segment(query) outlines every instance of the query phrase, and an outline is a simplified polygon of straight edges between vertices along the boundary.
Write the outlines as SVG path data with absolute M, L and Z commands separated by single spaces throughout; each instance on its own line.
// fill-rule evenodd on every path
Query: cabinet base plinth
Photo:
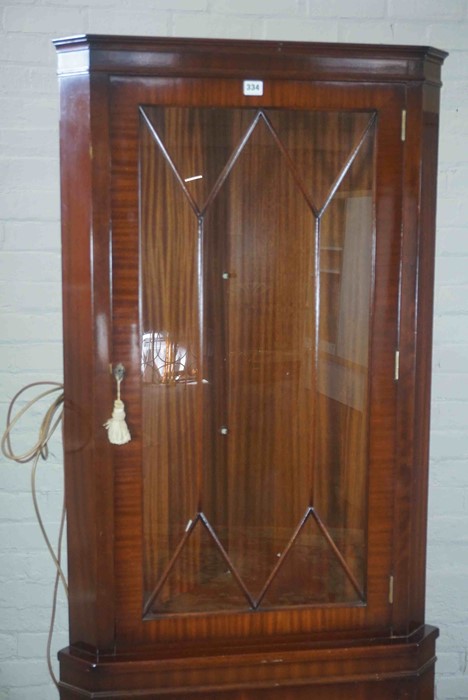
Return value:
M 240 651 L 194 656 L 152 657 L 146 653 L 105 656 L 97 656 L 72 648 L 63 649 L 59 655 L 61 671 L 60 700 L 132 698 L 150 700 L 170 700 L 187 698 L 217 700 L 305 700 L 312 697 L 316 700 L 434 700 L 434 684 L 435 642 L 438 632 L 436 628 L 425 626 L 408 637 L 393 637 L 386 639 L 350 641 L 325 645 L 288 647 L 283 645 L 275 651 L 258 649 L 244 653 Z

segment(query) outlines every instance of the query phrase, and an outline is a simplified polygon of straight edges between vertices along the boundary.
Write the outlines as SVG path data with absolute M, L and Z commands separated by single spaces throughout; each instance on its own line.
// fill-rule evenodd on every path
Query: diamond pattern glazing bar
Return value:
M 141 222 L 143 323 L 146 335 L 171 343 L 164 348 L 164 373 L 174 381 L 143 382 L 145 429 L 145 615 L 326 604 L 361 604 L 365 599 L 366 499 L 364 490 L 356 490 L 349 500 L 343 495 L 353 482 L 363 484 L 367 477 L 367 435 L 368 347 L 356 337 L 368 338 L 373 239 L 373 202 L 375 114 L 369 113 L 157 107 L 142 109 L 141 192 L 147 217 Z M 358 294 L 366 310 L 353 333 L 346 300 Z M 351 242 L 359 257 L 350 257 Z

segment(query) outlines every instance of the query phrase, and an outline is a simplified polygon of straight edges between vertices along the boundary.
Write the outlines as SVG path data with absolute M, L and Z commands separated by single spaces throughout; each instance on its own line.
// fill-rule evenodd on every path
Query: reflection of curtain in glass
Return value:
M 149 157 L 143 170 L 141 183 L 144 205 L 141 209 L 142 225 L 142 277 L 147 282 L 143 286 L 143 329 L 149 333 L 167 333 L 177 345 L 183 345 L 195 356 L 198 344 L 197 238 L 198 234 L 197 217 L 184 193 L 170 165 L 164 157 L 160 147 L 149 133 L 145 124 L 143 145 Z M 183 149 L 189 162 L 183 165 L 186 172 L 192 172 L 199 168 L 201 155 L 197 153 L 198 138 L 194 124 L 188 129 L 186 110 L 178 110 L 176 118 L 168 119 L 159 108 L 156 129 L 171 156 L 170 144 L 177 142 Z
M 370 298 L 372 271 L 373 229 L 373 129 L 371 129 L 343 181 L 323 214 L 321 225 L 321 255 L 320 342 L 318 385 L 317 458 L 316 501 L 320 514 L 336 538 L 342 552 L 361 582 L 364 574 L 363 565 L 366 513 L 367 443 L 367 408 L 369 348 Z M 354 131 L 354 143 L 358 142 L 363 132 L 363 126 L 356 124 Z M 332 260 L 334 264 L 323 264 L 325 260 Z M 368 124 L 371 115 L 365 115 Z
M 336 352 L 338 356 L 364 367 L 368 367 L 369 311 L 372 253 L 372 198 L 371 193 L 347 197 L 345 208 L 345 225 L 340 295 L 338 305 Z
M 143 327 L 142 352 L 148 352 L 148 346 L 164 332 L 170 354 L 171 348 L 182 347 L 196 356 L 199 344 L 198 333 L 197 248 L 198 225 L 197 218 L 161 150 L 146 124 L 142 121 L 140 137 L 141 147 L 141 163 L 140 182 L 141 210 L 142 320 Z M 196 421 L 198 402 L 196 387 L 176 383 L 176 352 L 174 357 L 165 356 L 165 382 L 153 383 L 143 382 L 143 441 L 145 517 L 145 589 L 152 590 L 170 559 L 184 531 L 188 519 L 196 512 L 197 494 L 197 430 Z M 164 120 L 161 125 L 163 136 L 169 139 L 188 139 L 186 125 L 183 120 Z M 196 567 L 196 561 L 187 561 L 182 585 L 190 586 L 190 567 Z M 159 372 L 153 356 L 151 382 Z M 147 367 L 143 378 L 149 377 Z

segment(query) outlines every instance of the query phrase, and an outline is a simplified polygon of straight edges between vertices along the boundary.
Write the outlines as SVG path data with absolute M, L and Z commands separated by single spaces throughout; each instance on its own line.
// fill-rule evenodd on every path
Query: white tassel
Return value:
M 108 432 L 108 438 L 110 443 L 118 445 L 125 444 L 131 440 L 131 436 L 127 425 L 125 419 L 126 416 L 124 403 L 120 398 L 120 387 L 121 379 L 117 379 L 117 398 L 114 402 L 114 406 L 112 416 L 104 425 Z

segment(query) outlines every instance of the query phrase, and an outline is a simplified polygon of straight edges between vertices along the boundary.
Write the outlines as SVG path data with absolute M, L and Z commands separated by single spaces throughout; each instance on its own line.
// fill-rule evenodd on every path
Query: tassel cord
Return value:
M 121 398 L 121 383 L 123 378 L 123 374 L 121 375 L 115 375 L 117 386 L 117 397 L 115 401 L 111 417 L 103 424 L 108 433 L 108 439 L 111 444 L 120 445 L 126 444 L 132 439 L 125 418 L 125 406 Z

